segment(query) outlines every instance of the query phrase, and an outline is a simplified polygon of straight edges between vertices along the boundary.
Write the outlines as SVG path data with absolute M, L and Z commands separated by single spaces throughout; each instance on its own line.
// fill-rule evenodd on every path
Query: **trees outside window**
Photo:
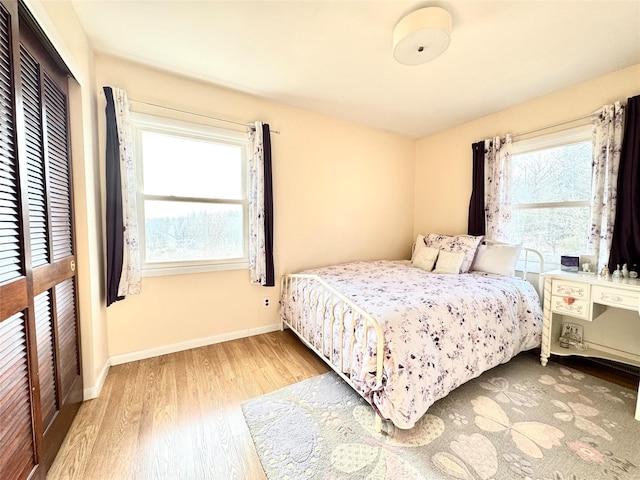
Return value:
M 578 255 L 586 253 L 590 222 L 592 177 L 591 173 L 592 151 L 591 129 L 583 127 L 514 143 L 511 161 L 511 219 L 508 230 L 510 240 L 540 250 L 547 264 L 559 264 L 561 255 Z

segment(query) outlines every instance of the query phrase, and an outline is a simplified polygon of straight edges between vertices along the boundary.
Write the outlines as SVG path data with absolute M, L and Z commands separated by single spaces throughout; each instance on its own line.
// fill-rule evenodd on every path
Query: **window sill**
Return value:
M 191 274 L 203 273 L 219 271 L 238 270 L 242 270 L 250 268 L 248 262 L 239 262 L 237 263 L 199 265 L 162 266 L 149 268 L 143 268 L 141 273 L 143 277 L 150 277 L 167 276 Z

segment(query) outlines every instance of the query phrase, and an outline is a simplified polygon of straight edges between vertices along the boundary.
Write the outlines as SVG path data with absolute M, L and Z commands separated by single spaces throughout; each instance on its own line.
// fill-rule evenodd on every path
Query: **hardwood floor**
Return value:
M 292 333 L 285 331 L 251 337 L 111 367 L 100 397 L 84 403 L 48 475 L 47 480 L 77 479 L 84 480 L 239 479 L 265 479 L 239 405 L 244 401 L 328 371 L 328 367 L 300 343 Z
M 576 356 L 566 357 L 552 356 L 551 360 L 561 364 L 565 365 L 593 376 L 601 378 L 629 389 L 637 391 L 639 383 L 639 376 L 611 367 L 600 364 L 593 360 Z
M 240 408 L 241 402 L 328 371 L 328 367 L 298 341 L 293 333 L 285 331 L 251 337 L 112 367 L 99 398 L 84 403 L 48 475 L 47 480 L 162 480 L 169 479 L 200 480 L 265 479 Z M 550 361 L 557 361 L 633 389 L 637 389 L 638 377 L 578 359 L 553 357 Z

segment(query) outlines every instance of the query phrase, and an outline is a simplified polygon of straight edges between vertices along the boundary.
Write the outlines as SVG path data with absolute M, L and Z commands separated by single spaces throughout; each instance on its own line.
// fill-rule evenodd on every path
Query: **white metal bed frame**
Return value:
M 281 291 L 284 298 L 292 291 L 307 292 L 296 299 L 296 311 L 292 322 L 288 321 L 281 314 L 282 330 L 286 327 L 290 328 L 306 346 L 316 353 L 326 363 L 346 382 L 369 403 L 371 403 L 353 383 L 350 378 L 354 368 L 350 361 L 349 375 L 343 374 L 345 339 L 349 342 L 351 356 L 356 342 L 356 313 L 360 315 L 362 329 L 361 336 L 366 337 L 361 339 L 361 345 L 368 345 L 370 333 L 375 333 L 376 368 L 375 373 L 375 387 L 380 387 L 382 381 L 384 350 L 384 333 L 382 327 L 374 317 L 326 282 L 320 276 L 312 274 L 287 274 L 281 278 Z M 542 255 L 536 250 L 523 247 L 520 258 L 524 266 L 517 276 L 528 281 L 528 275 L 544 273 L 544 261 Z M 314 341 L 315 334 L 309 336 L 309 332 L 316 332 L 318 318 L 324 319 L 328 308 L 331 308 L 328 332 L 334 332 L 335 322 L 338 321 L 339 345 L 339 363 L 335 365 L 332 359 L 334 350 L 334 334 L 327 341 L 324 336 L 325 328 L 320 325 L 320 341 Z M 530 254 L 535 256 L 539 265 L 538 272 L 528 272 Z M 382 429 L 382 419 L 376 411 L 376 420 L 375 427 L 379 433 Z M 345 319 L 349 311 L 351 316 L 350 329 L 346 332 Z M 541 279 L 538 279 L 538 285 L 534 285 L 542 301 Z M 313 318 L 312 325 L 306 325 L 302 319 Z M 329 357 L 325 353 L 326 341 L 329 343 Z M 485 240 L 486 243 L 499 244 L 500 242 Z M 342 312 L 336 317 L 335 311 Z M 312 290 L 315 298 L 311 299 Z M 321 316 L 317 316 L 320 309 Z

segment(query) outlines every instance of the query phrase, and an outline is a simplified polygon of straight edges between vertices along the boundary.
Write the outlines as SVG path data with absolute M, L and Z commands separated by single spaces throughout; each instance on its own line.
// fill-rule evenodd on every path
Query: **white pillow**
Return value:
M 416 267 L 424 270 L 430 272 L 432 271 L 437 258 L 439 253 L 438 249 L 426 246 L 423 241 L 419 239 L 420 240 L 416 244 L 412 260 L 412 265 Z
M 415 244 L 414 242 L 412 253 L 412 257 L 411 261 L 413 262 L 419 250 L 422 246 L 426 247 L 426 243 L 424 241 L 424 236 L 422 235 L 418 235 Z
M 459 274 L 465 255 L 461 252 L 451 252 L 444 250 L 440 250 L 438 256 L 436 266 L 432 273 L 441 274 Z
M 521 244 L 514 245 L 506 244 L 488 244 L 478 246 L 477 255 L 473 266 L 473 270 L 494 274 L 509 276 L 514 276 L 517 262 L 520 255 L 521 248 Z

